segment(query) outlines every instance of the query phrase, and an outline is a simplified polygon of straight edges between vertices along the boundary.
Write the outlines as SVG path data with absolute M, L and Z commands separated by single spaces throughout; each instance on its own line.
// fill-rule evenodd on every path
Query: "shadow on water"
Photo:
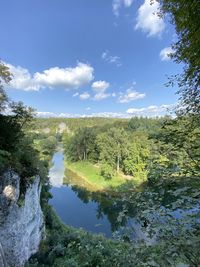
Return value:
M 180 180 L 176 179 L 174 182 L 166 180 L 159 184 L 143 184 L 141 188 L 136 190 L 132 182 L 127 181 L 116 189 L 119 191 L 113 191 L 111 187 L 108 191 L 95 191 L 95 187 L 90 184 L 70 170 L 65 169 L 64 162 L 63 151 L 59 150 L 53 157 L 53 165 L 49 173 L 51 185 L 52 183 L 51 193 L 53 197 L 49 202 L 52 205 L 63 222 L 74 227 L 80 227 L 88 231 L 96 233 L 102 233 L 108 237 L 112 237 L 113 233 L 118 232 L 119 236 L 123 236 L 127 229 L 131 229 L 131 240 L 144 240 L 148 242 L 148 239 L 146 233 L 147 228 L 151 227 L 155 219 L 155 223 L 165 221 L 166 217 L 160 217 L 158 210 L 159 209 L 165 212 L 176 220 L 182 218 L 189 213 L 199 212 L 199 203 L 188 208 L 188 211 L 184 211 L 180 206 L 177 210 L 170 209 L 170 205 L 178 198 L 173 194 L 174 190 L 181 190 L 180 183 L 181 185 L 184 181 L 185 189 L 189 188 L 188 183 L 192 181 Z M 143 204 L 153 201 L 155 208 L 151 213 L 153 219 L 150 221 L 140 215 L 141 211 L 138 206 L 137 193 L 139 191 L 143 191 Z M 156 198 L 151 199 L 155 192 L 156 194 Z M 193 183 L 196 183 L 194 179 Z M 165 189 L 163 189 L 163 183 Z
M 120 227 L 128 225 L 129 219 L 134 218 L 135 214 L 135 209 L 133 205 L 127 205 L 123 199 L 120 195 L 112 195 L 108 193 L 104 192 L 92 192 L 88 190 L 77 185 L 74 185 L 70 187 L 76 194 L 79 199 L 83 201 L 82 202 L 86 204 L 91 202 L 96 203 L 96 216 L 97 220 L 104 218 L 106 215 L 106 217 L 110 224 L 111 231 L 113 232 L 118 231 Z M 120 212 L 124 212 L 124 208 L 126 204 L 126 216 L 124 216 L 120 218 Z
M 128 203 L 121 193 L 117 192 L 113 193 L 109 192 L 95 192 L 90 184 L 88 184 L 82 179 L 72 172 L 64 169 L 63 151 L 61 150 L 56 152 L 53 158 L 53 165 L 49 173 L 51 185 L 52 183 L 51 193 L 53 197 L 50 201 L 50 203 L 55 209 L 57 213 L 64 223 L 76 227 L 80 227 L 86 230 L 97 233 L 104 233 L 108 238 L 112 236 L 113 232 L 117 231 L 129 224 L 133 225 L 137 230 L 137 234 L 140 234 L 140 227 L 134 218 L 135 216 L 136 210 L 133 203 Z M 126 189 L 131 187 L 128 184 Z M 123 216 L 125 211 L 125 216 Z

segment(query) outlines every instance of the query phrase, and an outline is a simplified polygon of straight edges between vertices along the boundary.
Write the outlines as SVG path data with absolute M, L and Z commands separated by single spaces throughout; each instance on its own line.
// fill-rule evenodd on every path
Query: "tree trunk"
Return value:
M 118 150 L 117 157 L 117 174 L 119 172 L 120 162 L 120 145 L 121 144 L 117 143 Z
M 117 174 L 119 171 L 119 169 L 120 165 L 119 167 L 120 163 L 120 156 L 118 154 L 117 159 Z

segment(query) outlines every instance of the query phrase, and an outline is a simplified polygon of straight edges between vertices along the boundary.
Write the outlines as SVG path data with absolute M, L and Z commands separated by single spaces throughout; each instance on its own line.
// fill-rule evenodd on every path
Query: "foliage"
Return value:
M 5 167 L 6 166 L 7 166 L 9 161 L 10 153 L 4 150 L 0 150 L 0 170 L 4 169 Z
M 171 84 L 177 81 L 178 82 L 179 90 L 178 92 L 180 97 L 182 109 L 178 113 L 184 114 L 189 113 L 193 114 L 200 115 L 200 50 L 200 37 L 199 39 L 200 31 L 200 2 L 195 0 L 188 1 L 184 0 L 157 0 L 161 6 L 161 15 L 167 14 L 170 18 L 170 22 L 175 25 L 177 36 L 177 40 L 173 43 L 172 47 L 174 51 L 171 56 L 176 63 L 183 63 L 184 65 L 183 73 L 181 75 L 177 75 L 171 79 Z
M 51 136 L 56 134 L 64 143 L 66 153 L 73 162 L 68 164 L 77 173 L 84 174 L 84 179 L 102 190 L 110 184 L 110 189 L 114 186 L 118 187 L 120 193 L 114 202 L 115 207 L 109 206 L 113 211 L 112 215 L 118 223 L 129 221 L 130 210 L 134 208 L 135 214 L 134 218 L 141 224 L 150 243 L 138 242 L 131 242 L 134 229 L 130 226 L 125 230 L 123 239 L 129 242 L 113 241 L 65 226 L 59 221 L 47 203 L 49 184 L 45 182 L 42 191 L 42 203 L 46 221 L 47 231 L 47 238 L 41 243 L 40 250 L 30 261 L 29 266 L 141 266 L 200 266 L 199 254 L 200 238 L 199 222 L 200 218 L 199 206 L 200 200 L 199 188 L 200 164 L 200 131 L 199 127 L 200 123 L 200 48 L 200 6 L 199 1 L 171 0 L 157 0 L 161 7 L 161 15 L 169 14 L 171 22 L 176 26 L 177 40 L 172 46 L 174 52 L 171 56 L 175 62 L 184 64 L 183 75 L 177 75 L 170 80 L 170 85 L 178 81 L 180 102 L 179 107 L 176 111 L 177 118 L 170 118 L 160 119 L 134 118 L 130 120 L 110 120 L 102 118 L 78 119 L 51 119 L 46 120 L 38 119 L 34 128 L 30 128 L 30 122 L 32 118 L 32 111 L 20 103 L 16 104 L 9 101 L 2 87 L 2 82 L 9 82 L 11 78 L 9 71 L 6 66 L 0 63 L 0 129 L 0 164 L 1 171 L 7 168 L 11 168 L 17 171 L 22 177 L 22 189 L 31 181 L 31 176 L 41 173 L 46 177 L 49 160 L 55 148 L 57 139 Z M 124 183 L 120 176 L 112 176 L 113 169 L 135 177 L 139 176 L 142 181 L 148 175 L 148 181 L 135 191 L 132 184 Z M 67 124 L 63 137 L 56 130 L 61 121 Z M 6 104 L 11 110 L 10 115 L 5 115 Z M 43 132 L 50 127 L 49 139 Z M 99 172 L 105 176 L 108 180 L 103 179 Z M 35 135 L 39 128 L 39 135 Z M 45 162 L 41 162 L 41 157 Z
M 128 267 L 134 266 L 138 267 L 147 266 L 180 266 L 199 266 L 200 260 L 198 251 L 199 243 L 199 231 L 196 227 L 189 229 L 187 225 L 192 222 L 195 226 L 195 220 L 190 216 L 184 216 L 179 222 L 170 215 L 169 210 L 161 209 L 159 205 L 160 199 L 166 197 L 161 191 L 157 192 L 150 188 L 142 193 L 138 192 L 131 194 L 124 193 L 124 203 L 123 208 L 127 209 L 126 204 L 133 205 L 138 208 L 138 218 L 145 219 L 151 222 L 150 236 L 155 231 L 160 233 L 158 241 L 146 245 L 142 242 L 126 242 L 119 240 L 110 240 L 98 235 L 93 235 L 78 229 L 73 228 L 62 224 L 50 206 L 46 205 L 44 209 L 47 231 L 46 239 L 41 243 L 39 251 L 28 262 L 26 267 L 39 266 L 99 266 L 111 266 Z M 173 196 L 178 200 L 181 195 L 184 200 L 189 192 L 189 190 L 172 189 L 167 191 L 169 199 Z M 154 220 L 155 210 L 156 207 L 159 215 L 165 218 L 165 224 L 161 221 Z M 180 207 L 179 201 L 173 208 Z M 126 211 L 121 215 L 126 218 Z M 191 205 L 195 203 L 195 198 L 193 198 Z M 176 203 L 176 199 L 172 202 Z M 196 203 L 199 201 L 196 198 Z
M 94 129 L 93 128 L 89 128 L 85 127 L 77 130 L 73 136 L 72 135 L 70 143 L 68 143 L 67 152 L 68 152 L 68 156 L 71 160 L 75 161 L 80 160 L 87 160 L 88 158 L 92 159 L 94 155 L 95 145 L 95 140 L 96 134 Z
M 162 128 L 154 136 L 155 144 L 152 149 L 151 158 L 149 161 L 149 178 L 151 181 L 159 178 L 173 176 L 173 177 L 186 176 L 194 176 L 199 177 L 200 173 L 199 162 L 200 164 L 200 139 L 199 118 L 192 115 L 187 115 L 189 116 L 179 117 L 165 121 Z
M 164 118 L 148 118 L 138 117 L 134 117 L 130 119 L 128 123 L 128 129 L 131 131 L 135 131 L 137 130 L 145 132 L 152 134 L 157 131 L 160 127 L 162 123 L 163 119 Z
M 123 144 L 126 144 L 128 139 L 127 140 L 128 137 L 126 133 L 123 128 L 112 128 L 107 131 L 97 136 L 97 145 L 100 151 L 100 160 L 104 162 L 107 162 L 111 166 L 116 169 L 117 173 L 119 171 L 123 156 L 125 152 L 126 146 Z
M 128 174 L 133 176 L 134 177 L 138 177 L 144 181 L 145 179 L 146 181 L 147 171 L 147 164 L 150 154 L 150 143 L 146 135 L 139 131 L 137 132 L 136 132 L 130 136 L 128 144 L 127 143 L 127 148 L 125 156 L 123 162 L 124 170 L 125 174 Z
M 123 266 L 122 264 L 127 256 L 128 257 L 126 261 L 132 262 L 129 246 L 126 244 L 112 241 L 108 240 L 101 236 L 97 236 L 75 229 L 71 227 L 65 226 L 60 222 L 50 207 L 46 207 L 46 224 L 48 228 L 48 234 L 46 240 L 42 242 L 40 247 L 40 251 L 34 255 L 27 265 L 28 267 L 35 266 Z M 125 266 L 131 266 L 130 264 Z
M 106 118 L 93 117 L 89 118 L 37 118 L 35 122 L 35 128 L 40 131 L 49 128 L 51 133 L 56 132 L 56 130 L 61 123 L 64 123 L 66 126 L 64 133 L 71 134 L 75 133 L 78 129 L 86 127 L 90 128 L 97 127 L 103 127 L 107 128 L 112 127 L 115 123 L 120 124 L 118 123 L 122 123 L 126 125 L 128 124 L 128 120 L 126 119 Z
M 86 127 L 78 129 L 74 134 L 64 134 L 62 139 L 64 144 L 66 157 L 68 161 L 76 162 L 86 160 L 94 164 L 98 164 L 101 176 L 108 179 L 115 179 L 114 172 L 123 173 L 125 181 L 125 175 L 133 176 L 138 181 L 145 181 L 148 172 L 147 167 L 150 156 L 150 152 L 153 142 L 149 141 L 148 138 L 151 133 L 155 134 L 155 125 L 161 124 L 160 120 L 148 120 L 146 117 L 145 120 L 137 118 L 136 120 L 132 119 L 130 121 L 131 128 L 127 126 L 130 124 L 124 124 L 124 128 L 121 127 L 122 123 L 115 122 L 114 125 L 96 127 Z M 137 126 L 140 124 L 144 126 L 148 126 L 148 131 L 143 132 L 143 128 Z M 134 122 L 136 122 L 135 129 L 134 126 Z M 80 168 L 77 172 L 80 173 Z M 84 172 L 82 176 L 85 176 Z M 90 177 L 90 174 L 86 175 Z
M 42 160 L 47 160 L 49 163 L 57 146 L 58 141 L 57 140 L 55 136 L 47 135 L 48 134 L 38 135 L 39 134 L 33 136 L 33 138 L 34 148 L 38 151 L 39 151 L 41 161 Z
M 110 126 L 108 129 L 99 129 L 96 139 L 99 155 L 99 160 L 100 166 L 106 163 L 109 166 L 115 166 L 116 158 L 116 141 L 120 136 L 120 131 L 123 132 L 121 156 L 122 160 L 120 166 L 124 173 L 135 176 L 139 175 L 143 179 L 148 173 L 148 181 L 134 191 L 133 185 L 128 185 L 128 183 L 123 183 L 116 188 L 120 193 L 114 202 L 114 207 L 109 202 L 108 206 L 102 203 L 99 208 L 99 212 L 104 212 L 108 216 L 112 216 L 105 212 L 109 210 L 115 211 L 114 218 L 118 223 L 130 221 L 130 209 L 135 211 L 134 218 L 143 226 L 143 230 L 151 245 L 144 244 L 143 242 L 131 243 L 133 258 L 129 259 L 133 267 L 134 266 L 199 266 L 200 262 L 198 248 L 200 244 L 199 213 L 199 154 L 199 122 L 197 116 L 190 115 L 172 119 L 169 116 L 162 120 L 161 126 L 155 129 L 142 132 L 137 119 L 136 127 L 129 128 L 125 127 L 123 130 L 115 124 L 115 128 Z M 134 234 L 134 228 L 130 225 L 123 228 L 123 235 L 121 234 L 123 240 L 131 242 Z M 119 266 L 129 266 L 126 261 L 120 261 Z M 77 191 L 80 196 L 85 196 L 77 187 Z M 76 171 L 83 172 L 82 167 L 78 166 Z M 89 178 L 89 168 L 84 177 Z M 58 263 L 63 263 L 65 259 L 61 258 Z M 94 198 L 97 202 L 97 193 Z
M 12 171 L 17 172 L 20 177 L 20 193 L 22 197 L 28 185 L 33 181 L 33 177 L 39 174 L 43 182 L 45 182 L 47 175 L 47 171 L 48 165 L 46 159 L 40 160 L 39 153 L 34 147 L 33 140 L 33 135 L 29 132 L 31 132 L 32 123 L 34 114 L 34 110 L 31 108 L 26 106 L 21 102 L 16 103 L 8 99 L 3 89 L 3 85 L 11 80 L 12 76 L 8 68 L 4 64 L 0 63 L 0 97 L 1 95 L 0 104 L 0 173 L 8 170 Z M 49 152 L 55 149 L 55 146 L 47 147 Z M 46 143 L 49 141 L 47 139 Z
M 8 102 L 8 98 L 4 90 L 3 89 L 3 84 L 8 83 L 9 83 L 12 77 L 11 73 L 9 71 L 8 67 L 6 66 L 0 61 L 0 112 L 2 112 L 5 108 L 6 103 Z
M 102 164 L 100 170 L 100 175 L 102 175 L 105 179 L 109 179 L 108 180 L 113 178 L 114 174 L 114 172 L 111 166 L 105 162 L 105 163 Z

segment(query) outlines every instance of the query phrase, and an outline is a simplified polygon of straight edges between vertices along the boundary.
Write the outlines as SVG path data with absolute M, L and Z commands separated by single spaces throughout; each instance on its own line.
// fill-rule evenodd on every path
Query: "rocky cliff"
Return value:
M 7 172 L 2 176 L 0 178 L 0 266 L 22 267 L 32 254 L 34 254 L 38 249 L 39 244 L 44 234 L 44 225 L 43 214 L 40 205 L 40 193 L 41 189 L 40 182 L 40 178 L 36 177 L 34 181 L 27 189 L 22 202 L 21 200 L 19 206 L 20 182 L 20 177 L 16 174 L 12 172 Z

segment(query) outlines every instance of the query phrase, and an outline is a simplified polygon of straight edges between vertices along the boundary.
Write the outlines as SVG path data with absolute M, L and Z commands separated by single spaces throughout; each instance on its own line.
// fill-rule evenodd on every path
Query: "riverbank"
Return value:
M 89 233 L 80 229 L 77 229 L 63 224 L 58 217 L 53 209 L 47 204 L 44 210 L 47 231 L 46 234 L 46 239 L 41 242 L 39 252 L 34 255 L 29 261 L 26 266 L 28 267 L 43 266 L 71 266 L 75 267 L 86 266 L 119 266 L 128 267 L 135 266 L 135 248 L 131 244 L 120 241 L 116 241 L 108 239 L 101 235 L 97 235 Z
M 73 162 L 65 161 L 65 169 L 66 183 L 68 179 L 69 183 L 74 184 L 80 185 L 83 187 L 85 187 L 91 191 L 95 192 L 96 191 L 106 191 L 115 190 L 128 182 L 130 182 L 130 179 L 129 179 L 123 175 L 119 174 L 115 174 L 112 178 L 113 179 L 106 179 L 102 176 L 100 175 L 100 171 L 98 167 L 90 163 L 91 162 L 83 161 Z M 71 179 L 69 180 L 68 176 Z
M 134 228 L 131 228 L 115 240 L 106 239 L 103 235 L 91 234 L 85 230 L 79 229 L 63 224 L 52 209 L 45 200 L 43 207 L 46 225 L 46 239 L 41 242 L 39 252 L 34 255 L 26 267 L 45 266 L 52 266 L 56 267 L 65 266 L 78 267 L 91 266 L 108 267 L 112 266 L 121 267 L 134 267 L 148 266 L 153 262 L 155 266 L 168 266 L 169 264 L 167 253 L 170 246 L 175 247 L 176 251 L 172 265 L 177 267 L 179 263 L 187 266 L 188 259 L 184 257 L 186 252 L 194 251 L 194 257 L 198 267 L 198 250 L 199 244 L 198 233 L 194 232 L 194 238 L 181 232 L 178 236 L 174 236 L 169 230 L 172 224 L 169 222 L 165 228 L 162 222 L 161 228 L 163 229 L 160 242 L 149 245 L 144 243 L 144 241 L 133 242 L 130 235 Z M 162 184 L 162 191 L 159 190 L 160 186 L 159 183 L 157 190 L 153 192 L 149 186 L 149 192 L 144 192 L 138 195 L 136 190 L 134 195 L 129 194 L 130 186 L 127 187 L 126 194 L 120 196 L 113 202 L 109 194 L 105 193 L 105 198 L 99 197 L 96 191 L 92 192 L 89 197 L 79 188 L 74 188 L 81 199 L 85 200 L 84 205 L 92 199 L 93 203 L 100 202 L 99 208 L 95 211 L 100 211 L 99 215 L 105 214 L 116 223 L 120 224 L 125 219 L 130 218 L 130 214 L 134 211 L 134 203 L 136 202 L 138 208 L 143 212 L 142 219 L 147 218 L 145 222 L 149 223 L 149 217 L 152 221 L 152 215 L 159 216 L 160 213 L 167 218 L 163 213 L 164 210 L 159 210 L 156 203 L 157 199 L 169 206 L 169 204 L 175 204 L 176 210 L 180 207 L 180 203 L 176 201 L 177 194 L 181 194 L 181 199 L 185 198 L 188 202 L 188 196 L 184 192 L 193 189 L 188 187 L 187 181 L 182 179 L 176 183 L 168 180 Z M 78 220 L 85 218 L 91 222 L 91 218 L 85 213 L 80 213 L 73 199 L 73 211 Z M 188 231 L 188 223 L 193 222 L 186 219 L 179 216 L 180 224 Z M 152 233 L 155 233 L 156 227 L 161 227 L 157 223 L 153 225 L 153 220 L 150 225 Z M 60 210 L 64 210 L 70 201 L 63 197 L 64 206 Z M 86 180 L 78 177 L 80 185 L 80 180 L 86 182 Z M 196 193 L 192 191 L 196 199 Z M 185 243 L 189 237 L 189 243 Z M 59 199 L 62 199 L 60 192 Z M 180 246 L 184 249 L 180 251 Z M 163 189 L 166 190 L 163 195 Z M 81 166 L 79 164 L 79 172 Z M 151 211 L 155 211 L 154 215 Z M 186 244 L 183 248 L 182 244 Z M 94 195 L 94 200 L 91 195 Z M 170 214 L 167 211 L 166 215 Z M 185 206 L 184 202 L 181 203 Z

